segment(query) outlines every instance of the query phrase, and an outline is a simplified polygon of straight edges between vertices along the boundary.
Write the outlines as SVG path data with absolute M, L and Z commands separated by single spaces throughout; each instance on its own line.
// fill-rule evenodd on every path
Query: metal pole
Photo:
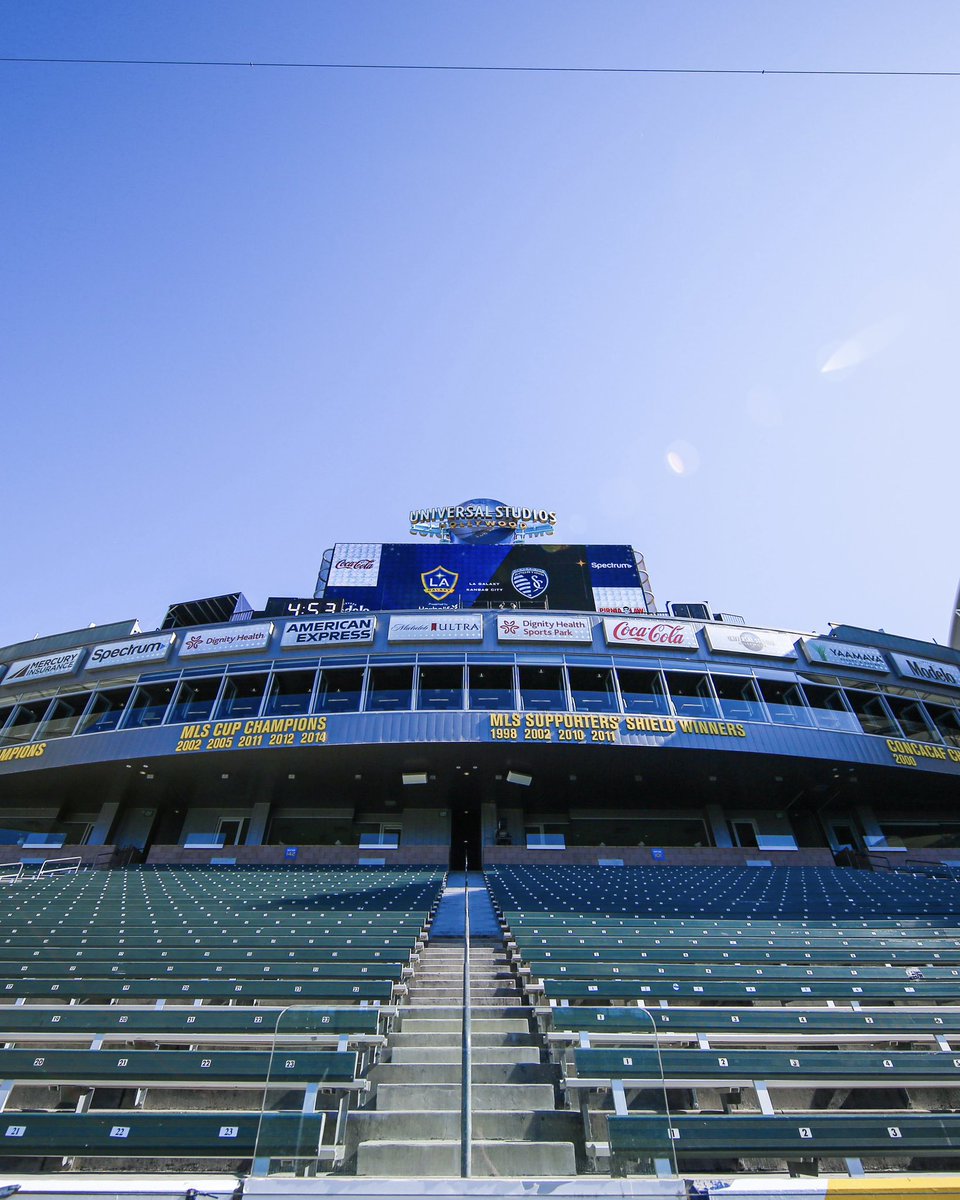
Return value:
M 468 873 L 468 843 L 464 841 L 464 951 L 463 974 L 462 1029 L 461 1129 L 461 1178 L 470 1178 L 472 1174 L 472 1105 L 471 1086 L 472 1064 L 470 978 L 470 931 Z

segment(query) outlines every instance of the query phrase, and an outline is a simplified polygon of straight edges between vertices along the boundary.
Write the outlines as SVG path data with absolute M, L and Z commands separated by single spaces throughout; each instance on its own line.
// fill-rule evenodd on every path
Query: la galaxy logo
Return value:
M 527 599 L 532 600 L 538 598 L 546 592 L 549 585 L 549 577 L 546 571 L 538 568 L 526 567 L 515 569 L 511 575 L 511 583 L 515 590 Z
M 421 573 L 421 579 L 425 593 L 437 602 L 449 597 L 455 590 L 459 579 L 459 573 L 447 569 L 441 566 L 437 566 L 431 570 Z

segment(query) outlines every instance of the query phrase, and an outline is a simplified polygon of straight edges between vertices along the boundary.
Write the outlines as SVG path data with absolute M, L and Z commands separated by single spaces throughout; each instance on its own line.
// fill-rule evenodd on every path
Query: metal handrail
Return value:
M 470 933 L 468 867 L 468 844 L 464 842 L 464 949 L 463 972 L 461 1088 L 461 1178 L 471 1178 L 472 1172 L 472 1045 L 470 982 Z

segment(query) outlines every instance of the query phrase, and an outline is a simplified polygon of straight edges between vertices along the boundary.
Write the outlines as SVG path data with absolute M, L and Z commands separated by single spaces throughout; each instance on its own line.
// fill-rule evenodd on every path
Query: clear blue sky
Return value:
M 645 553 L 659 601 L 705 599 L 754 623 L 823 630 L 834 620 L 945 640 L 957 577 L 957 319 L 960 289 L 960 79 L 502 74 L 28 65 L 0 63 L 0 393 L 3 403 L 1 643 L 134 615 L 153 628 L 171 602 L 240 588 L 257 604 L 273 593 L 310 595 L 323 549 L 339 540 L 407 540 L 406 511 L 483 495 L 557 510 L 562 541 L 631 542 Z M 3 55 L 612 66 L 903 69 L 957 68 L 958 3 L 547 0 L 459 2 L 3 0 L 0 28 Z

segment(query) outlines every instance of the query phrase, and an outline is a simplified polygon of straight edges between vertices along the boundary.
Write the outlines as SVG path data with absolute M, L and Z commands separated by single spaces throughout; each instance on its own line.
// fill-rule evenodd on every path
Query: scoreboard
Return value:
M 328 577 L 318 588 L 318 598 L 341 611 L 362 610 L 376 611 L 461 608 L 535 608 L 568 611 L 624 612 L 643 613 L 651 610 L 652 598 L 641 558 L 627 545 L 612 546 L 519 544 L 500 545 L 341 543 L 335 545 Z

